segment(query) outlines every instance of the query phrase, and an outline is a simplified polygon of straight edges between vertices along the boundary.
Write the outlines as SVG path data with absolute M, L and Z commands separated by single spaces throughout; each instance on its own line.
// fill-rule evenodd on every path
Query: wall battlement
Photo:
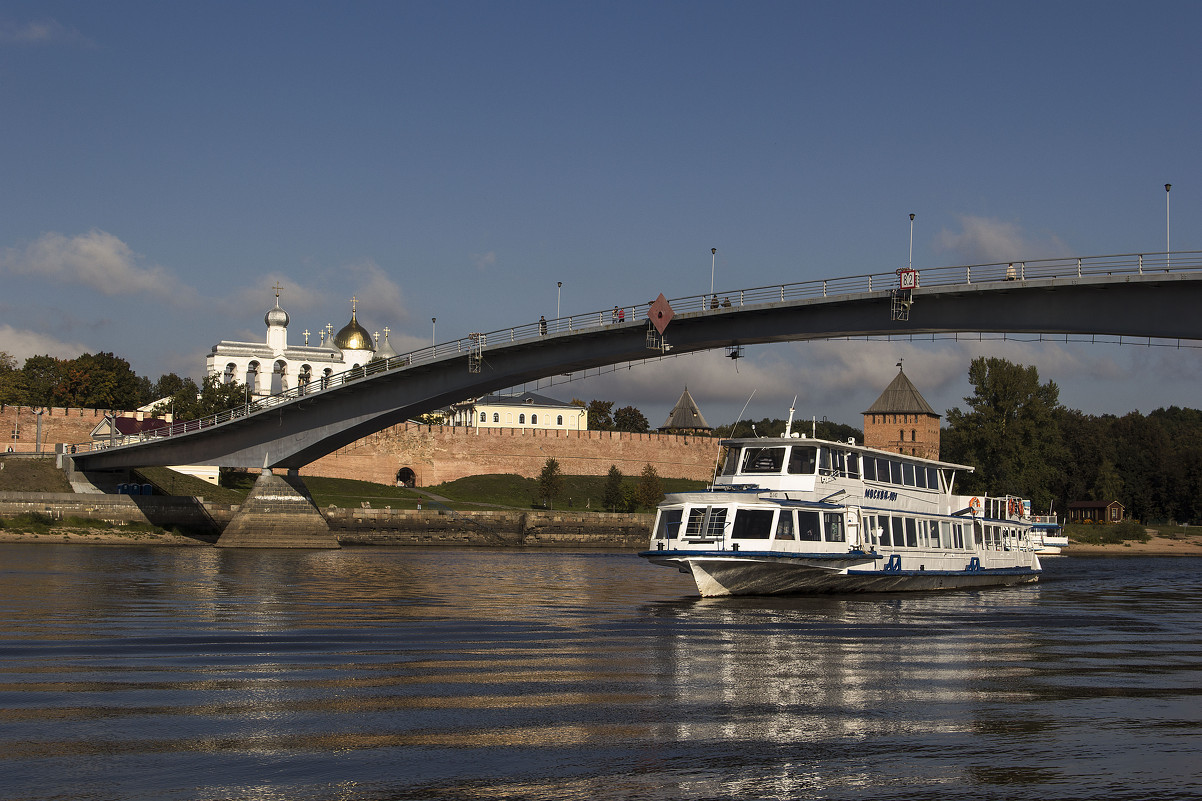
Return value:
M 549 458 L 558 460 L 562 473 L 580 475 L 605 475 L 613 464 L 626 476 L 638 475 L 650 464 L 662 478 L 711 479 L 717 455 L 717 439 L 708 436 L 530 428 L 483 428 L 403 423 L 365 437 L 302 468 L 301 475 L 356 479 L 395 485 L 401 472 L 408 469 L 417 486 L 427 486 L 479 474 L 516 474 L 535 479 Z M 42 453 L 53 455 L 56 443 L 85 443 L 96 425 L 103 421 L 107 410 L 47 408 L 42 416 Z M 0 452 L 32 453 L 36 450 L 37 418 L 35 407 L 6 405 L 0 409 Z
M 558 460 L 562 473 L 577 475 L 605 475 L 613 464 L 625 475 L 639 475 L 648 463 L 662 477 L 710 480 L 717 455 L 717 439 L 703 436 L 597 431 L 518 428 L 477 429 L 473 427 L 405 424 L 382 430 L 316 461 L 301 470 L 302 475 L 351 478 L 393 485 L 407 469 L 417 486 L 429 486 L 473 475 L 490 474 L 515 474 L 535 479 L 549 458 Z

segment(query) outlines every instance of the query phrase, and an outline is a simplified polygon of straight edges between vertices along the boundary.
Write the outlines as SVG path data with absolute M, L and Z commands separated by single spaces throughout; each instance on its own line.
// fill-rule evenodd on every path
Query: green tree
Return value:
M 64 405 L 75 407 L 130 410 L 138 407 L 141 394 L 138 378 L 126 360 L 107 351 L 94 354 L 84 353 L 68 364 L 61 399 Z
M 647 464 L 642 472 L 635 491 L 637 504 L 641 508 L 653 509 L 665 498 L 660 478 L 652 465 Z
M 626 406 L 615 411 L 613 415 L 614 430 L 635 433 L 646 433 L 650 430 L 649 422 L 638 408 L 631 406 Z
M 62 380 L 65 369 L 63 361 L 48 355 L 28 357 L 21 371 L 19 382 L 18 398 L 15 402 L 28 406 L 56 406 L 56 389 Z
M 604 486 L 602 500 L 603 508 L 612 512 L 617 511 L 622 502 L 623 475 L 615 465 L 610 466 Z
M 612 413 L 613 401 L 603 401 L 594 399 L 587 405 L 588 415 L 588 429 L 603 431 L 613 430 L 614 424 Z
M 20 389 L 19 385 L 21 374 L 15 358 L 6 352 L 0 350 L 0 404 L 13 404 L 17 402 L 18 393 Z
M 996 357 L 973 359 L 969 369 L 969 379 L 975 394 L 965 398 L 969 411 L 953 408 L 947 412 L 948 427 L 942 450 L 947 460 L 976 466 L 976 472 L 965 477 L 963 492 L 1011 493 L 1032 499 L 1036 509 L 1047 509 L 1057 482 L 1057 465 L 1063 462 L 1063 449 L 1055 412 L 1059 407 L 1057 386 L 1051 381 L 1041 385 L 1036 367 L 1024 367 Z
M 562 495 L 564 484 L 564 479 L 557 460 L 549 458 L 544 465 L 537 482 L 537 489 L 539 496 L 548 508 L 553 508 L 554 501 Z
M 151 388 L 152 400 L 158 400 L 162 398 L 172 397 L 189 384 L 193 391 L 197 390 L 195 382 L 190 379 L 184 379 L 172 371 L 171 373 L 161 375 Z
M 1121 498 L 1123 493 L 1123 482 L 1112 461 L 1108 458 L 1103 458 L 1097 469 L 1097 474 L 1090 492 L 1090 496 L 1094 500 L 1109 502 Z
M 224 383 L 221 375 L 214 374 L 207 376 L 199 387 L 191 377 L 181 379 L 180 388 L 169 399 L 155 406 L 155 413 L 161 415 L 172 413 L 174 421 L 184 421 L 200 419 L 235 409 L 243 409 L 246 403 L 246 385 L 236 382 Z

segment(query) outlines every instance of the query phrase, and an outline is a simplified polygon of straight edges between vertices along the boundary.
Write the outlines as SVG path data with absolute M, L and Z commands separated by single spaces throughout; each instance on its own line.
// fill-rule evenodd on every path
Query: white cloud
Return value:
M 14 358 L 19 366 L 23 365 L 25 360 L 34 355 L 48 355 L 64 359 L 72 359 L 90 350 L 85 344 L 64 342 L 52 336 L 29 330 L 16 329 L 9 325 L 0 325 L 0 351 L 4 351 Z
M 13 275 L 26 275 L 49 279 L 62 283 L 81 283 L 106 295 L 113 296 L 146 293 L 169 297 L 174 287 L 179 297 L 186 296 L 162 267 L 156 265 L 140 266 L 140 256 L 118 237 L 98 229 L 93 229 L 87 233 L 71 237 L 55 232 L 46 233 L 22 250 L 8 247 L 0 257 L 0 268 Z
M 252 321 L 258 321 L 275 303 L 275 286 L 280 286 L 280 306 L 289 313 L 291 320 L 296 321 L 299 313 L 316 310 L 322 314 L 331 314 L 335 310 L 328 293 L 317 288 L 305 285 L 283 273 L 271 272 L 257 277 L 251 285 L 233 291 L 227 298 L 215 303 L 237 321 L 236 325 L 245 326 Z M 254 328 L 254 338 L 261 338 L 264 334 L 262 328 Z
M 387 325 L 394 330 L 409 317 L 405 307 L 401 287 L 373 260 L 369 259 L 362 262 L 346 266 L 342 269 L 347 274 L 346 288 L 354 293 L 358 300 L 358 319 L 366 326 L 365 318 L 373 325 Z
M 478 271 L 484 271 L 496 264 L 497 258 L 495 251 L 491 251 L 481 254 L 471 254 L 470 258 Z
M 935 238 L 935 246 L 938 251 L 951 254 L 955 262 L 977 264 L 1030 260 L 1072 255 L 1064 242 L 1054 235 L 1048 235 L 1041 238 L 1032 238 L 1024 232 L 1018 224 L 995 219 L 960 215 L 961 231 L 957 233 L 943 228 Z
M 93 42 L 77 30 L 65 26 L 53 19 L 42 19 L 23 23 L 7 23 L 0 21 L 0 44 L 41 45 L 59 43 L 93 46 Z

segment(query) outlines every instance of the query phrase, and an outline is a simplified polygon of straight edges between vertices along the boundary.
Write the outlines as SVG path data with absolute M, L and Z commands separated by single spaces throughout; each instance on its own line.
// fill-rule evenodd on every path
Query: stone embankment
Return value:
M 431 510 L 353 509 L 330 507 L 319 510 L 340 544 L 345 546 L 364 545 L 578 548 L 640 550 L 647 546 L 654 515 L 575 512 L 507 510 Z M 234 517 L 240 507 L 208 503 L 202 499 L 182 497 L 0 492 L 0 517 L 11 518 L 24 513 L 38 513 L 59 521 L 71 518 L 102 521 L 117 526 L 133 523 L 147 523 L 166 529 L 179 528 L 217 537 Z M 78 541 L 96 541 L 97 533 L 93 532 Z M 114 542 L 129 541 L 118 536 Z
M 321 511 L 342 545 L 354 545 L 559 547 L 640 550 L 647 547 L 654 515 L 512 510 L 474 510 L 470 511 L 363 509 L 328 508 Z

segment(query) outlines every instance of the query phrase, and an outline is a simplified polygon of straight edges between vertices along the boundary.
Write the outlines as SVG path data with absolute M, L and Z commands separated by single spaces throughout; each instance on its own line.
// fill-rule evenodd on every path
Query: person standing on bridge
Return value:
M 539 336 L 546 336 L 547 332 L 547 322 L 544 315 L 540 315 L 539 326 Z

